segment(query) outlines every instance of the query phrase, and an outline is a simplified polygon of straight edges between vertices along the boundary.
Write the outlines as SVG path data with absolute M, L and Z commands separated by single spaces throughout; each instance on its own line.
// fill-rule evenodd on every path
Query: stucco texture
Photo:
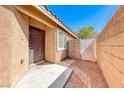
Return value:
M 28 66 L 28 54 L 29 50 L 28 45 L 28 28 L 27 23 L 28 17 L 25 16 L 20 14 L 15 8 L 14 6 L 0 6 L 0 23 L 1 27 L 0 32 L 0 43 L 1 47 L 0 56 L 0 71 L 1 75 L 0 78 L 0 87 L 11 87 L 15 85 L 15 84 L 27 70 Z

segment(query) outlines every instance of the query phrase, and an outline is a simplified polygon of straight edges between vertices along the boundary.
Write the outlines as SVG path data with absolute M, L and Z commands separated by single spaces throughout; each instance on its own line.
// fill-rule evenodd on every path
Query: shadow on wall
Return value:
M 2 6 L 9 10 L 13 12 L 15 13 L 13 13 L 17 20 L 17 21 L 21 28 L 24 34 L 27 39 L 27 42 L 29 38 L 26 32 L 28 31 L 26 30 L 29 29 L 29 25 L 28 28 L 27 28 L 28 22 L 27 25 L 25 19 L 24 14 L 23 14 L 16 10 L 17 9 L 13 6 Z
M 63 50 L 57 51 L 57 57 L 56 57 L 58 62 L 62 60 L 68 56 L 67 51 L 67 49 L 65 49 Z
M 68 51 L 68 46 L 69 48 L 68 43 L 67 41 L 67 48 L 63 50 L 59 51 L 58 50 L 57 57 L 59 54 L 59 59 L 58 57 L 59 61 L 60 61 L 67 57 L 69 57 L 68 54 L 69 56 Z

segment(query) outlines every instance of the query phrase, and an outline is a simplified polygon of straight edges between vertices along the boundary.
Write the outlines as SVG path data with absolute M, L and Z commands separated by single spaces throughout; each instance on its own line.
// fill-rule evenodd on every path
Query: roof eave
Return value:
M 51 16 L 44 10 L 38 6 L 36 5 L 31 5 L 46 16 L 50 18 L 50 19 L 61 27 L 74 37 L 77 38 L 79 38 L 65 26 L 58 21 L 56 20 Z

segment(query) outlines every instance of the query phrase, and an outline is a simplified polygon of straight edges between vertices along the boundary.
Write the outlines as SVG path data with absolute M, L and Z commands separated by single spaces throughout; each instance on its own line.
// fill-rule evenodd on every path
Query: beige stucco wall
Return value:
M 30 25 L 34 26 L 40 29 L 44 28 L 45 34 L 45 60 L 46 60 L 52 63 L 56 63 L 60 61 L 62 59 L 67 56 L 67 50 L 59 51 L 56 50 L 56 31 L 57 29 L 55 28 L 58 28 L 65 32 L 66 34 L 67 32 L 68 38 L 69 39 L 74 39 L 75 37 L 71 35 L 61 27 L 57 24 L 51 20 L 47 17 L 45 16 L 39 11 L 35 9 L 31 6 L 17 6 L 18 9 L 23 12 L 30 15 L 30 17 L 31 17 L 39 21 L 40 22 L 37 22 L 33 20 L 30 19 Z M 43 24 L 40 24 L 41 23 Z M 41 25 L 38 25 L 39 24 Z
M 68 56 L 68 54 L 66 53 L 68 53 L 67 49 L 64 50 L 56 51 L 56 63 L 60 62 L 61 60 Z
M 11 53 L 10 49 L 11 43 L 9 43 L 7 42 L 11 39 L 8 39 L 9 35 L 9 33 L 8 33 L 11 29 L 9 28 L 11 28 L 9 24 L 11 21 L 12 20 L 7 18 L 9 17 L 11 12 L 5 8 L 4 8 L 0 6 L 0 17 L 1 15 L 0 22 L 0 75 L 1 73 L 0 78 L 0 87 L 3 87 L 10 86 L 10 62 L 8 61 L 11 61 Z M 5 26 L 8 25 L 8 27 Z
M 56 45 L 56 63 L 57 63 L 63 59 L 67 57 L 68 57 L 68 46 L 67 49 L 61 50 L 59 50 L 58 52 L 57 47 Z M 68 44 L 69 40 L 75 39 L 75 38 L 67 33 L 66 32 L 67 36 L 67 42 Z M 65 31 L 61 29 L 64 33 Z M 56 39 L 56 36 L 55 37 Z M 56 41 L 57 43 L 57 40 Z
M 68 49 L 60 50 L 58 52 L 57 47 L 57 36 L 56 38 L 57 31 L 56 27 L 53 29 L 47 28 L 45 32 L 45 43 L 46 41 L 45 46 L 45 60 L 52 63 L 57 63 L 61 60 L 68 56 Z M 67 36 L 67 40 L 75 39 L 74 38 L 74 37 L 69 35 L 68 33 Z
M 100 34 L 97 39 L 97 60 L 102 70 L 106 80 L 110 88 L 111 87 L 124 87 L 124 14 L 123 16 L 124 10 L 124 6 L 121 6 L 121 8 L 119 10 L 113 17 L 109 22 L 102 32 Z
M 67 33 L 67 36 L 68 40 L 73 39 L 74 39 L 74 37 L 68 33 L 63 29 L 59 26 L 56 24 L 52 22 L 46 17 L 43 16 L 43 14 L 39 14 L 36 10 L 31 9 L 31 7 L 25 7 L 25 11 L 31 12 L 29 13 L 32 14 L 34 18 L 37 17 L 35 18 L 40 18 L 40 19 L 39 21 L 35 20 L 32 18 L 29 19 L 30 23 L 30 26 L 32 26 L 40 29 L 45 31 L 45 60 L 52 63 L 56 63 L 60 61 L 62 59 L 66 57 L 67 57 L 67 49 L 61 51 L 57 51 L 56 48 L 56 34 L 57 28 L 58 28 L 65 32 L 66 33 Z M 33 15 L 34 12 L 31 11 L 35 11 L 37 12 Z
M 11 87 L 15 85 L 16 83 L 23 75 L 27 70 L 28 66 L 28 57 L 29 53 L 28 42 L 28 17 L 24 15 L 22 15 L 16 10 L 14 6 L 0 6 L 0 21 L 1 25 L 0 34 L 0 43 L 1 47 L 0 56 L 0 87 Z M 21 63 L 22 60 L 22 65 Z
M 56 63 L 55 60 L 56 55 L 55 54 L 55 48 L 56 44 L 55 39 L 55 34 L 56 30 L 54 29 L 47 28 L 45 34 L 45 60 L 52 63 Z

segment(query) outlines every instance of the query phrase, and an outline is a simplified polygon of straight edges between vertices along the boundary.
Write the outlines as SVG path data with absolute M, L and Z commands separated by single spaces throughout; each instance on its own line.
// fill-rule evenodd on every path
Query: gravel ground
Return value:
M 80 60 L 79 60 L 68 58 L 66 59 L 65 59 L 59 63 L 57 64 L 62 65 L 68 67 L 72 69 L 73 69 L 73 71 L 67 82 L 65 86 L 67 88 L 107 88 L 108 86 L 101 70 L 97 63 L 97 62 L 84 61 Z

